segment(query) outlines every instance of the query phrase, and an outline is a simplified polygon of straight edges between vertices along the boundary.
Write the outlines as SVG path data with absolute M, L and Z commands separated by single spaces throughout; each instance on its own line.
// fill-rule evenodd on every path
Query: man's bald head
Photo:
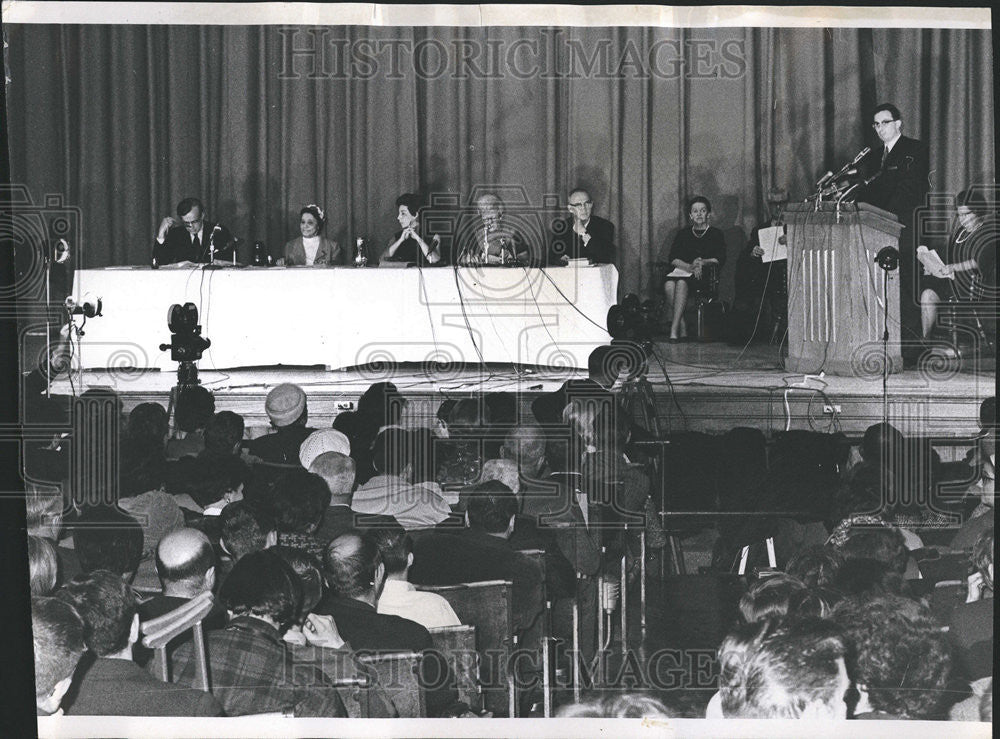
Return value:
M 499 481 L 508 487 L 516 494 L 520 493 L 519 464 L 513 459 L 505 458 L 503 459 L 490 459 L 483 463 L 479 482 L 492 481 Z
M 356 472 L 355 461 L 350 457 L 338 452 L 325 452 L 314 459 L 309 468 L 309 472 L 319 475 L 326 481 L 332 495 L 330 505 L 350 505 Z
M 338 595 L 346 598 L 365 599 L 370 596 L 377 597 L 381 584 L 380 580 L 384 580 L 384 568 L 380 569 L 382 562 L 377 545 L 367 537 L 363 537 L 358 531 L 350 531 L 334 539 L 327 547 L 324 558 L 324 563 L 330 588 Z
M 503 448 L 503 454 L 504 458 L 513 460 L 518 464 L 522 477 L 531 478 L 541 470 L 545 460 L 546 437 L 541 427 L 530 425 L 518 425 L 511 429 L 505 437 Z
M 156 569 L 165 594 L 192 596 L 211 588 L 214 583 L 215 556 L 209 539 L 203 532 L 192 528 L 183 528 L 169 533 L 160 540 L 156 553 Z

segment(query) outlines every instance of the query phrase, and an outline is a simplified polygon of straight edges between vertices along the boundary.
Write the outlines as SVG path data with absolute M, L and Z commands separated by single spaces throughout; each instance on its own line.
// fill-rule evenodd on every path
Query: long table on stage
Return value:
M 83 369 L 128 368 L 174 370 L 177 364 L 158 346 L 171 340 L 166 317 L 171 304 L 191 302 L 198 306 L 202 334 L 213 342 L 199 365 L 204 369 L 276 365 L 320 365 L 337 368 L 378 363 L 424 362 L 438 374 L 464 363 L 503 363 L 584 368 L 592 348 L 607 342 L 606 316 L 617 297 L 618 273 L 612 264 L 591 267 L 527 268 L 223 268 L 113 268 L 76 270 L 73 293 L 78 299 L 88 293 L 102 299 L 103 315 L 88 320 L 73 363 Z

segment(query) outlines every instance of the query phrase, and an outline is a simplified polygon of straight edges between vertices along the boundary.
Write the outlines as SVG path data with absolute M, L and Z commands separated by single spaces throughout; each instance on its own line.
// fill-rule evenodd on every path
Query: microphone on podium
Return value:
M 871 147 L 865 146 L 856 156 L 852 161 L 845 169 L 857 164 L 865 157 L 871 152 Z
M 816 184 L 816 188 L 821 188 L 833 178 L 834 174 L 832 170 L 828 170 L 821 178 Z

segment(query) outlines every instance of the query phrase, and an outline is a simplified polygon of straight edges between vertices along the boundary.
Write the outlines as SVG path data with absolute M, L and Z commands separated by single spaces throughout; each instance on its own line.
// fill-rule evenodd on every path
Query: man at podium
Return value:
M 918 346 L 912 340 L 921 338 L 921 323 L 919 297 L 916 292 L 917 261 L 915 251 L 915 226 L 913 216 L 915 209 L 924 203 L 929 187 L 929 150 L 923 142 L 901 135 L 903 123 L 899 109 L 893 104 L 883 103 L 873 110 L 873 127 L 883 146 L 874 149 L 860 162 L 859 167 L 871 181 L 866 190 L 858 199 L 893 213 L 904 227 L 899 239 L 900 261 L 900 308 L 901 338 L 905 345 Z
M 232 236 L 224 226 L 207 221 L 203 204 L 198 198 L 185 198 L 176 206 L 177 217 L 170 215 L 164 217 L 159 226 L 153 248 L 153 257 L 156 264 L 161 265 L 182 262 L 205 263 L 211 261 L 211 254 L 217 259 L 232 259 Z

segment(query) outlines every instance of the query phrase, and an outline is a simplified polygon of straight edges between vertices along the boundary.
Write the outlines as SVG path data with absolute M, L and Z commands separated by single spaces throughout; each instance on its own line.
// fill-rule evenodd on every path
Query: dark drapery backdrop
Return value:
M 393 200 L 404 191 L 468 193 L 480 184 L 521 185 L 534 205 L 579 183 L 591 189 L 596 212 L 618 224 L 623 289 L 649 293 L 673 232 L 685 221 L 685 198 L 701 193 L 713 200 L 715 224 L 730 230 L 732 249 L 756 221 L 768 187 L 783 186 L 800 199 L 824 170 L 837 167 L 874 139 L 869 111 L 877 102 L 894 101 L 903 111 L 904 133 L 928 141 L 932 154 L 931 190 L 950 192 L 994 178 L 992 42 L 989 31 L 871 29 L 455 28 L 103 26 L 8 25 L 10 72 L 8 95 L 13 180 L 28 185 L 36 200 L 55 191 L 83 210 L 83 267 L 146 262 L 156 225 L 184 195 L 201 195 L 210 213 L 247 241 L 264 240 L 275 255 L 297 232 L 298 209 L 311 201 L 326 206 L 330 235 L 348 247 L 359 234 L 384 245 L 396 228 Z M 724 294 L 731 290 L 731 267 L 723 279 Z

